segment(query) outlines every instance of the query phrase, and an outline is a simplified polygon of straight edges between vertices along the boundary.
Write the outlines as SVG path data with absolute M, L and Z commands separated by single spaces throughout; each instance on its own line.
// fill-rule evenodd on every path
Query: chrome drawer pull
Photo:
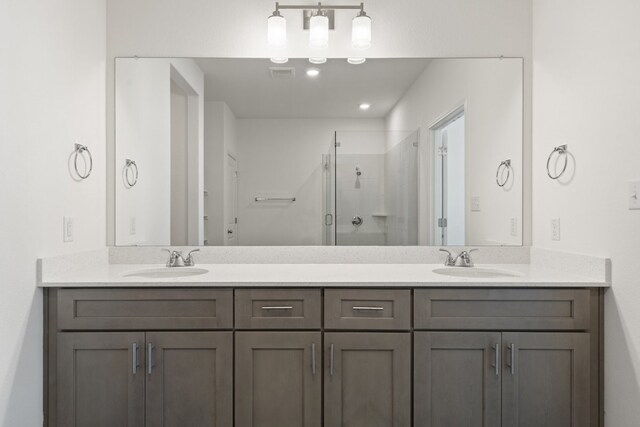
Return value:
M 514 375 L 515 371 L 515 344 L 511 343 L 507 348 L 510 353 L 510 363 L 507 365 L 509 366 L 511 375 Z
M 315 376 L 316 374 L 316 352 L 315 343 L 312 343 L 311 348 L 312 368 L 312 375 Z
M 293 310 L 293 306 L 264 306 L 260 308 L 263 310 Z
M 490 366 L 494 367 L 496 376 L 499 376 L 499 366 L 500 366 L 499 362 L 500 348 L 499 344 L 494 344 L 496 345 L 492 348 L 495 352 L 495 358 L 493 364 Z
M 330 347 L 330 376 L 333 376 L 334 374 L 334 344 L 331 344 Z
M 351 308 L 356 311 L 383 311 L 384 309 L 383 307 L 375 306 L 355 306 Z

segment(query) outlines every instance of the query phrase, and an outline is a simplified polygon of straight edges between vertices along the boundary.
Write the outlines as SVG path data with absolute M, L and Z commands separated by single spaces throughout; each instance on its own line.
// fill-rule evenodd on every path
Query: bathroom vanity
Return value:
M 198 265 L 208 274 L 149 280 L 143 273 L 159 266 L 111 265 L 89 278 L 89 273 L 70 273 L 41 283 L 45 290 L 45 347 L 46 419 L 49 426 L 95 425 L 162 426 L 440 426 L 448 425 L 521 426 L 602 426 L 602 300 L 606 282 L 522 265 L 491 266 L 491 271 L 513 272 L 514 276 L 495 278 L 458 277 L 432 273 L 442 265 L 389 264 L 385 265 L 322 265 L 324 271 L 339 269 L 340 282 L 309 265 L 244 265 Z M 255 281 L 262 269 L 264 282 Z

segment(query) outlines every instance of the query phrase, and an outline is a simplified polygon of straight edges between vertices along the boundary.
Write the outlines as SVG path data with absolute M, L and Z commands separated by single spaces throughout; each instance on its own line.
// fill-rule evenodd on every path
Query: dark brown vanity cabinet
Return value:
M 232 292 L 223 290 L 188 290 L 184 292 L 158 289 L 138 290 L 120 289 L 102 290 L 62 289 L 48 293 L 46 339 L 47 356 L 45 362 L 48 386 L 46 395 L 47 425 L 63 427 L 164 426 L 188 427 L 231 426 L 233 417 L 233 331 L 203 331 L 198 329 L 232 325 Z
M 415 425 L 430 427 L 455 425 L 527 427 L 543 426 L 558 427 L 585 427 L 601 425 L 601 397 L 599 391 L 601 367 L 597 360 L 599 352 L 599 321 L 598 294 L 586 289 L 551 290 L 547 289 L 523 289 L 487 290 L 425 289 L 416 291 L 414 299 L 416 324 L 414 336 L 414 403 Z M 497 329 L 493 331 L 478 331 L 478 329 Z
M 47 289 L 46 295 L 45 354 L 46 426 L 111 426 L 366 427 L 401 427 L 492 426 L 515 427 L 602 427 L 602 290 L 581 288 L 547 289 L 524 288 L 308 289 L 157 289 Z

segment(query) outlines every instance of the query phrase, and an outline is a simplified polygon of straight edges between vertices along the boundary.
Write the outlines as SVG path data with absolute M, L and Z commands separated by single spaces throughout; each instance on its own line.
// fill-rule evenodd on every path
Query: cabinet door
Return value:
M 144 333 L 116 333 L 100 332 L 98 333 L 59 333 L 57 339 L 57 370 L 58 382 L 57 386 L 58 426 L 73 427 L 110 427 L 117 426 L 140 427 L 144 426 L 144 371 L 142 365 Z
M 484 426 L 489 427 L 500 426 L 501 420 L 500 406 L 501 402 L 500 333 L 468 332 L 416 332 L 414 339 L 414 403 L 415 425 L 423 427 L 462 426 Z
M 321 332 L 237 332 L 236 337 L 235 426 L 240 427 L 321 427 L 321 422 L 321 344 Z
M 506 360 L 503 376 L 503 427 L 534 427 L 538 426 L 555 427 L 588 427 L 590 423 L 590 411 L 589 400 L 590 392 L 589 333 L 503 333 Z
M 326 426 L 359 427 L 396 427 L 411 426 L 411 337 L 409 333 L 325 333 L 325 343 L 327 358 L 324 375 L 325 379 L 324 417 Z
M 183 427 L 232 426 L 232 397 L 233 341 L 231 332 L 148 332 L 146 336 L 146 426 L 151 427 L 159 426 L 170 427 Z

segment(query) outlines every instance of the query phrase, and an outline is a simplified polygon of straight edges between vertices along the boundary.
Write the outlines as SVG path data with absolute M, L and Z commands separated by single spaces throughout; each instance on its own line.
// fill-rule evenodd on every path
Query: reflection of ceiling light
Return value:
M 317 77 L 320 73 L 319 69 L 311 68 L 307 70 L 306 73 L 308 77 Z
M 309 58 L 309 60 L 310 63 L 320 65 L 318 64 L 323 64 L 327 62 L 327 58 L 325 57 L 313 57 Z
M 267 39 L 269 47 L 279 49 L 285 48 L 287 43 L 286 20 L 285 18 L 281 16 L 280 12 L 277 10 L 268 18 Z
M 369 103 L 363 103 L 361 104 L 360 104 L 359 108 L 364 111 L 369 110 L 371 106 Z
M 329 30 L 334 28 L 334 15 L 336 10 L 358 10 L 357 16 L 352 21 L 351 41 L 353 49 L 366 49 L 371 46 L 372 32 L 372 19 L 364 12 L 364 2 L 357 5 L 323 6 L 320 1 L 317 6 L 297 5 L 281 5 L 276 1 L 274 13 L 268 18 L 267 39 L 270 48 L 281 49 L 285 48 L 287 44 L 286 20 L 281 15 L 280 10 L 298 10 L 303 9 L 305 13 L 304 29 L 309 29 L 309 46 L 313 49 L 324 49 L 328 47 L 329 41 Z
M 272 62 L 276 64 L 283 64 L 288 62 L 288 58 L 284 57 L 275 57 L 270 59 L 271 61 Z
M 348 63 L 354 65 L 359 65 L 365 63 L 366 59 L 367 58 L 359 57 L 352 57 L 347 59 Z

